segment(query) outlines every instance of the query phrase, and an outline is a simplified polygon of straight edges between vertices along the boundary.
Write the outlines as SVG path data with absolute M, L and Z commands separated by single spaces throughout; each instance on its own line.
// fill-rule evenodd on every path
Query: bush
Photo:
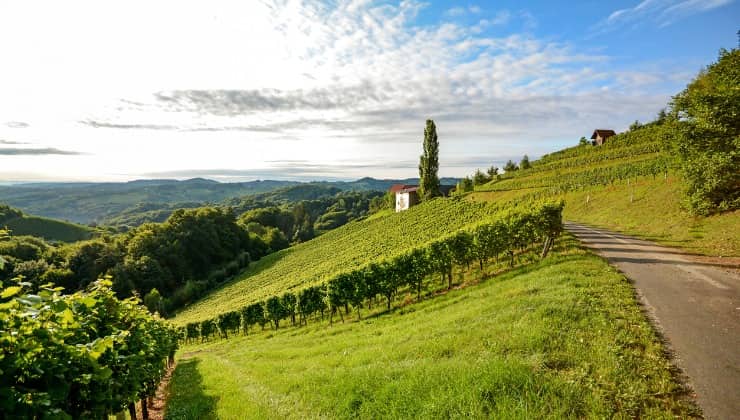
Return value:
M 717 61 L 699 74 L 695 80 L 688 85 L 686 89 L 674 98 L 672 105 L 673 111 L 682 121 L 673 124 L 679 135 L 674 143 L 684 177 L 688 185 L 686 203 L 694 213 L 701 214 L 740 208 L 740 88 L 740 50 L 736 49 L 731 51 L 721 50 Z

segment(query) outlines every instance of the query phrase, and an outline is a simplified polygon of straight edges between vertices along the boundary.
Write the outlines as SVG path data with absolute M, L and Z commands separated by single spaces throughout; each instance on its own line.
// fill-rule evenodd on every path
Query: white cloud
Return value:
M 0 49 L 7 51 L 6 62 L 26 65 L 0 67 L 0 113 L 6 121 L 24 121 L 23 130 L 0 124 L 0 138 L 14 139 L 21 132 L 41 147 L 85 152 L 81 156 L 0 157 L 0 179 L 10 173 L 54 173 L 70 178 L 92 177 L 113 178 L 158 172 L 232 170 L 266 171 L 275 165 L 269 161 L 305 160 L 323 165 L 361 159 L 374 162 L 412 161 L 406 169 L 393 168 L 393 175 L 383 174 L 376 164 L 351 170 L 377 176 L 415 176 L 424 118 L 436 118 L 442 144 L 442 175 L 463 175 L 473 168 L 445 166 L 446 161 L 467 162 L 469 156 L 535 155 L 551 150 L 558 140 L 576 139 L 595 125 L 625 128 L 632 120 L 653 115 L 669 97 L 650 88 L 660 81 L 650 72 L 612 70 L 608 57 L 579 50 L 572 45 L 539 39 L 529 34 L 485 36 L 480 25 L 505 25 L 513 15 L 503 10 L 469 27 L 448 23 L 419 25 L 415 18 L 424 5 L 413 1 L 382 5 L 367 1 L 339 2 L 335 5 L 289 0 L 259 2 L 227 1 L 207 2 L 131 2 L 101 5 L 97 2 L 50 3 L 44 15 L 37 12 L 44 3 L 0 3 Z M 611 94 L 607 99 L 612 106 L 604 106 L 604 89 L 636 94 Z M 535 19 L 525 12 L 514 12 L 517 18 Z
M 463 7 L 461 7 L 457 6 L 459 7 L 454 7 L 449 9 L 444 13 L 447 15 L 453 17 L 461 16 L 465 14 L 466 14 L 467 10 Z
M 643 23 L 650 24 L 657 24 L 660 28 L 674 23 L 679 20 L 695 14 L 705 12 L 732 3 L 734 0 L 643 0 L 635 6 L 630 8 L 619 9 L 613 12 L 605 19 L 593 26 L 592 30 L 597 33 L 603 33 L 626 25 Z

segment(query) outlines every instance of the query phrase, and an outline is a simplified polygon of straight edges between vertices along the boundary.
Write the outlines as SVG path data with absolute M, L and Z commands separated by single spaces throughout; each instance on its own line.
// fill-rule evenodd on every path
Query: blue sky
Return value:
M 151 177 L 207 177 L 223 181 L 262 179 L 348 179 L 370 176 L 382 178 L 415 176 L 425 118 L 435 118 L 440 136 L 440 175 L 459 176 L 527 154 L 533 157 L 573 144 L 596 128 L 625 129 L 634 119 L 649 120 L 724 48 L 736 48 L 740 2 L 735 0 L 685 0 L 493 2 L 344 1 L 316 2 L 289 0 L 188 2 L 135 0 L 110 4 L 93 1 L 30 1 L 0 3 L 0 48 L 5 66 L 0 67 L 0 181 L 69 180 L 127 180 Z

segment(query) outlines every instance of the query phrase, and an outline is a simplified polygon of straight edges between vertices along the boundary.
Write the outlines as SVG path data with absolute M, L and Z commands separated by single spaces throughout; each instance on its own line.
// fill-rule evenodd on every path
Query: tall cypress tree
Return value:
M 438 176 L 439 163 L 438 162 L 438 147 L 439 147 L 435 124 L 433 120 L 427 120 L 424 132 L 423 153 L 420 158 L 419 170 L 420 176 L 420 181 L 419 196 L 423 199 L 427 199 L 442 195 L 440 194 L 440 182 Z

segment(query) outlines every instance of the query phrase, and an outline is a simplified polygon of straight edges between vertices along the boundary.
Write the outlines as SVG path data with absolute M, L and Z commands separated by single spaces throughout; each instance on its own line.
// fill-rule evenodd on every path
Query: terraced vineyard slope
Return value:
M 694 253 L 715 256 L 740 256 L 740 239 L 736 233 L 740 227 L 740 212 L 732 211 L 701 217 L 691 215 L 682 205 L 684 185 L 668 147 L 674 134 L 667 128 L 657 124 L 611 137 L 603 146 L 586 145 L 573 147 L 549 154 L 533 162 L 531 169 L 514 171 L 476 189 L 469 197 L 473 201 L 491 201 L 500 203 L 524 197 L 559 197 L 565 201 L 564 219 L 600 226 L 659 242 L 671 246 L 679 247 Z
M 499 208 L 489 203 L 471 203 L 466 200 L 440 198 L 414 207 L 407 211 L 353 223 L 340 227 L 312 240 L 264 257 L 249 268 L 236 280 L 182 311 L 175 319 L 176 324 L 184 325 L 189 322 L 200 321 L 228 311 L 236 310 L 247 304 L 256 302 L 271 296 L 321 283 L 337 274 L 355 269 L 371 261 L 392 258 L 420 245 L 458 230 L 463 227 L 476 224 L 486 217 L 495 214 Z

